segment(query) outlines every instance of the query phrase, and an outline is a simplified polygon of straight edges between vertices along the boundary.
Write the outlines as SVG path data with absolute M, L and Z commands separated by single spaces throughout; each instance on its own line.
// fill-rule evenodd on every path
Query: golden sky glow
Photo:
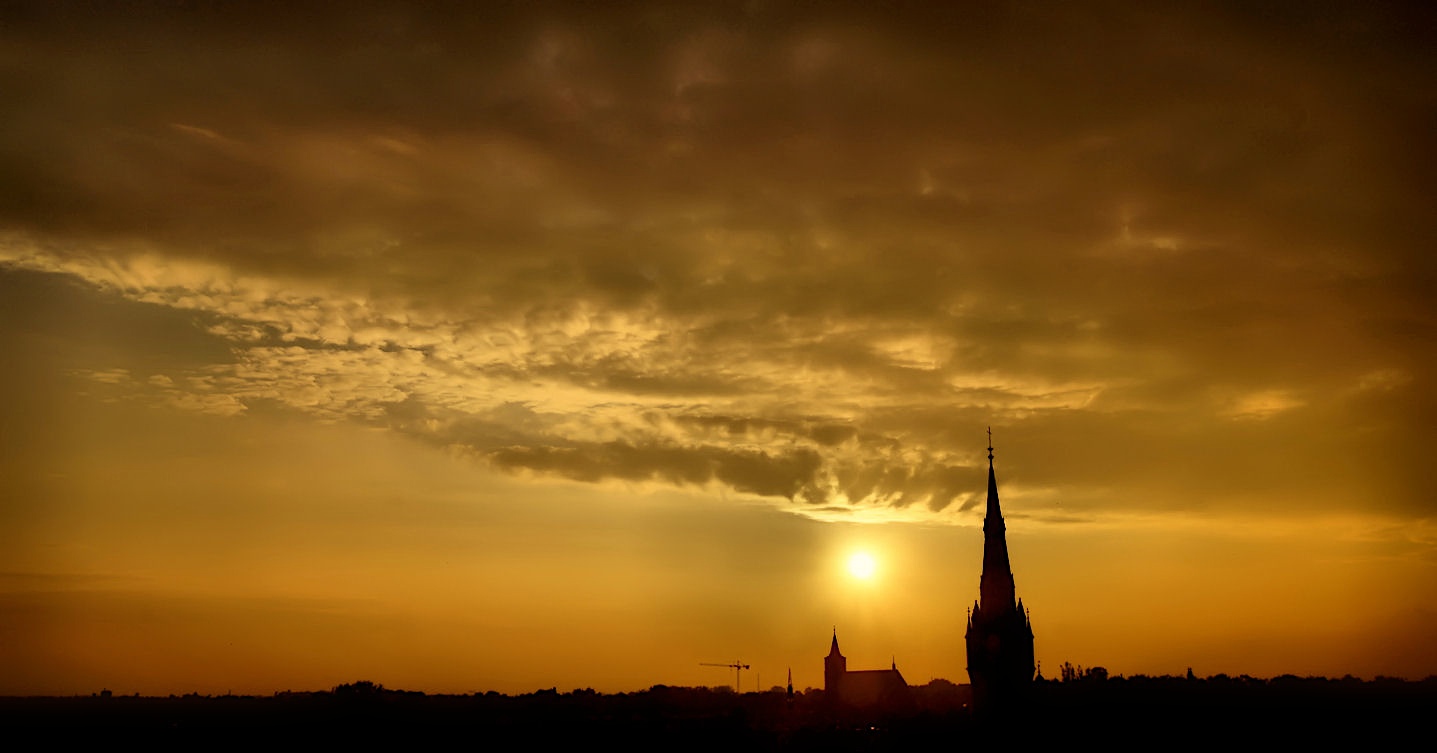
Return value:
M 875 577 L 877 570 L 877 563 L 873 556 L 865 552 L 857 552 L 849 556 L 847 563 L 848 570 L 851 575 L 861 580 L 870 580 Z
M 1103 4 L 929 3 L 500 4 L 419 10 L 400 4 L 150 4 L 20 3 L 0 13 L 0 490 L 0 694 L 300 690 L 362 679 L 431 691 L 720 684 L 732 678 L 699 662 L 750 662 L 756 681 L 817 686 L 833 626 L 854 669 L 898 665 L 910 682 L 964 676 L 963 615 L 977 595 L 987 426 L 992 426 L 1013 567 L 1047 675 L 1066 660 L 1119 673 L 1437 674 L 1437 477 L 1434 473 L 1434 125 L 1433 12 L 1419 5 L 1165 9 Z M 850 556 L 871 554 L 872 577 L 858 577 Z

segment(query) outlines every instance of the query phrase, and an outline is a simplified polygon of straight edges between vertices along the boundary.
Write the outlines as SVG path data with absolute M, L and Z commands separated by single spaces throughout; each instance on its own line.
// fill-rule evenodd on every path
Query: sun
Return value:
M 876 572 L 876 562 L 872 556 L 865 552 L 858 552 L 851 555 L 848 560 L 848 570 L 853 577 L 863 580 L 869 580 L 873 578 Z

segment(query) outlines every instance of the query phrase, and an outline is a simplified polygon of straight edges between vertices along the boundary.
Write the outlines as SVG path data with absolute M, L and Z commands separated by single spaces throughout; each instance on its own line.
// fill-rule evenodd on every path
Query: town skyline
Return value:
M 966 682 L 964 633 L 982 567 L 987 434 L 990 425 L 1015 583 L 1033 619 L 1035 660 L 1049 677 L 1066 661 L 1126 675 L 1437 675 L 1437 476 L 1429 469 L 1437 417 L 1432 127 L 1437 109 L 1430 40 L 1437 12 L 1422 3 L 1151 8 L 1131 4 L 715 3 L 325 4 L 119 3 L 21 2 L 0 9 L 0 356 L 0 695 L 254 692 L 328 688 L 359 679 L 430 692 L 721 685 L 733 676 L 701 663 L 743 661 L 768 678 L 818 688 L 833 626 L 853 667 L 899 667 L 908 683 Z

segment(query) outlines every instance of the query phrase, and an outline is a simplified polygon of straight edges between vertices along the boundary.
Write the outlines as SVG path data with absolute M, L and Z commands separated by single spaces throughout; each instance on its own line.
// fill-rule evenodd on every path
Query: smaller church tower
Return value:
M 824 659 L 825 691 L 832 700 L 837 698 L 842 680 L 847 672 L 846 658 L 840 652 L 836 636 L 836 627 L 835 627 L 831 644 L 830 652 Z

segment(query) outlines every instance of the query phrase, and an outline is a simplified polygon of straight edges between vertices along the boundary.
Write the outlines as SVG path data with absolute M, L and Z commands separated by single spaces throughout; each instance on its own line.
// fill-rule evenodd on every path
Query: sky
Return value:
M 1031 614 L 1040 671 L 1051 678 L 1065 661 L 1123 674 L 1428 676 L 1437 672 L 1437 306 L 1437 145 L 1437 13 L 1419 3 L 1204 3 L 1182 8 L 1116 3 L 753 3 L 7 3 L 0 11 L 0 532 L 0 694 L 276 692 L 365 680 L 429 693 L 725 684 L 735 674 L 703 663 L 746 662 L 744 687 L 817 687 L 833 630 L 853 669 L 897 666 L 910 683 L 967 680 L 962 632 L 978 588 L 989 435 L 1018 592 Z M 873 558 L 870 578 L 849 571 L 855 552 Z

